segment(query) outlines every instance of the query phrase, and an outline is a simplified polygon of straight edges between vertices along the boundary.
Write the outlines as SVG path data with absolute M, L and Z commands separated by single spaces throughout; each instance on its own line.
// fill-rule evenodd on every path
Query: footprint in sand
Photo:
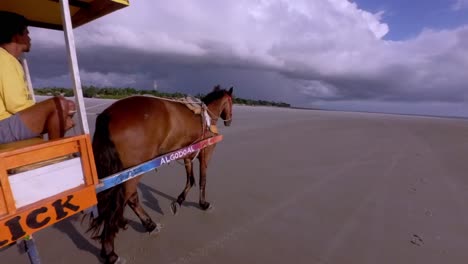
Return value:
M 415 245 L 420 246 L 422 246 L 424 243 L 423 239 L 419 236 L 417 234 L 413 234 L 413 236 L 410 242 Z

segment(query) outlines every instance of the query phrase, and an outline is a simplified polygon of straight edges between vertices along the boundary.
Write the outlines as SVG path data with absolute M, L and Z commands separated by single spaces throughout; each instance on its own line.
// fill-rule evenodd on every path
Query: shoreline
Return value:
M 365 110 L 360 111 L 356 110 L 345 110 L 325 109 L 317 108 L 297 107 L 293 106 L 287 107 L 272 106 L 258 105 L 234 104 L 234 106 L 243 107 L 253 107 L 259 109 L 263 108 L 268 109 L 298 110 L 311 111 L 321 111 L 343 113 L 350 113 L 373 114 L 380 114 L 398 116 L 415 117 L 446 119 L 468 120 L 468 116 L 455 116 L 433 115 L 418 114 L 404 113 L 380 112 L 364 111 Z M 101 98 L 84 98 L 87 100 L 108 100 L 115 101 L 119 99 Z M 49 98 L 52 96 L 40 95 L 34 96 L 39 99 L 44 98 Z M 68 98 L 73 98 L 72 96 Z

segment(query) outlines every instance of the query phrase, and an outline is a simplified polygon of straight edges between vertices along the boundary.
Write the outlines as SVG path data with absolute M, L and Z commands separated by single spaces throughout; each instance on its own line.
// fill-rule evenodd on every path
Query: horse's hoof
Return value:
M 118 257 L 118 259 L 113 263 L 116 264 L 126 264 L 127 263 L 126 259 L 122 258 L 123 257 Z
M 155 230 L 159 228 L 160 228 L 160 224 L 158 223 L 153 222 L 151 219 L 147 219 L 147 221 L 142 223 L 144 224 L 143 225 L 148 233 L 152 233 Z
M 173 202 L 170 207 L 171 209 L 171 211 L 174 216 L 177 215 L 179 208 L 180 210 L 180 206 L 177 202 Z
M 129 226 L 128 220 L 127 219 L 123 219 L 119 224 L 120 226 L 123 230 L 127 230 Z
M 103 258 L 107 259 L 105 261 L 106 264 L 125 264 L 127 262 L 126 259 L 122 258 L 123 257 L 117 256 L 115 253 L 111 255 Z M 101 253 L 101 257 L 103 254 L 104 253 Z
M 215 207 L 211 205 L 210 204 L 208 208 L 203 211 L 207 212 L 211 212 L 214 211 Z
M 150 236 L 158 235 L 161 231 L 163 227 L 163 225 L 159 223 L 156 223 L 156 227 L 151 231 L 149 233 Z
M 205 203 L 201 203 L 199 204 L 201 209 L 205 211 L 210 210 L 212 209 L 212 205 L 208 202 L 203 202 Z

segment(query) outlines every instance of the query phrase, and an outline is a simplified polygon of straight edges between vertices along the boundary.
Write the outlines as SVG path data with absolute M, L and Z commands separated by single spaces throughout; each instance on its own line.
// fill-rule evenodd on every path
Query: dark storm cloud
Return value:
M 78 54 L 83 84 L 118 86 L 130 86 L 142 89 L 153 89 L 156 83 L 158 90 L 177 91 L 194 94 L 205 92 L 217 83 L 226 86 L 235 85 L 238 96 L 250 98 L 284 101 L 299 105 L 309 105 L 315 102 L 343 102 L 353 100 L 383 102 L 467 102 L 468 96 L 466 68 L 468 68 L 468 27 L 438 31 L 426 29 L 413 39 L 398 42 L 386 41 L 381 39 L 388 31 L 388 26 L 380 22 L 382 13 L 374 14 L 362 10 L 345 0 L 331 0 L 286 2 L 277 0 L 266 0 L 246 1 L 228 1 L 215 5 L 199 1 L 184 3 L 179 9 L 174 1 L 136 2 L 130 7 L 76 31 Z M 49 44 L 51 37 L 39 32 L 33 32 L 37 38 L 33 43 L 33 52 L 29 55 L 34 81 L 41 85 L 51 82 L 64 82 L 68 71 L 63 44 L 56 40 Z

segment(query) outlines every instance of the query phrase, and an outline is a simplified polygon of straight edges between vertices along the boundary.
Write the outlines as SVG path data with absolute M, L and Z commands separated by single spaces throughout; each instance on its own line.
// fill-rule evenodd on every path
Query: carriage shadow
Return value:
M 53 227 L 70 238 L 74 245 L 80 250 L 88 252 L 100 259 L 100 249 L 89 240 L 86 232 L 84 233 L 76 228 L 73 223 L 73 221 L 82 225 L 86 225 L 88 216 L 83 219 L 83 215 L 78 214 L 55 224 Z M 139 187 L 142 196 L 144 200 L 144 203 L 147 207 L 161 215 L 165 215 L 162 209 L 156 196 L 163 198 L 171 202 L 176 201 L 177 198 L 160 191 L 144 183 L 140 182 Z M 129 219 L 128 220 L 129 227 L 139 233 L 147 233 L 147 231 L 140 222 Z M 190 207 L 200 209 L 199 203 L 186 201 L 181 205 L 186 208 Z M 132 215 L 133 212 L 127 208 Z
M 72 222 L 77 222 L 84 225 L 88 221 L 87 217 L 83 219 L 81 214 L 78 214 L 59 222 L 53 225 L 53 228 L 57 229 L 62 233 L 69 237 L 77 248 L 83 251 L 86 251 L 90 253 L 100 259 L 100 249 L 96 246 L 87 238 L 86 233 L 81 232 L 74 226 Z
M 77 248 L 82 251 L 88 252 L 93 255 L 98 259 L 101 260 L 100 253 L 100 249 L 95 245 L 88 240 L 85 234 L 79 231 L 73 224 L 73 222 L 81 222 L 82 217 L 79 213 L 55 224 L 52 227 L 58 230 L 65 235 L 70 238 L 70 239 Z M 19 254 L 25 254 L 27 253 L 24 245 L 22 240 L 21 242 L 10 244 L 12 245 L 0 249 L 0 253 L 9 249 L 15 247 Z M 86 222 L 86 219 L 82 220 Z

